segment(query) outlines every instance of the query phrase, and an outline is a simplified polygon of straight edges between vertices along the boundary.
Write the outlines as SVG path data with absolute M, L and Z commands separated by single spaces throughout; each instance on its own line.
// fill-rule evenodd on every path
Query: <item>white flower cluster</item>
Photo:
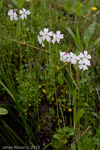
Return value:
M 64 52 L 60 52 L 60 60 L 63 62 L 70 62 L 70 63 L 75 65 L 77 62 L 79 65 L 79 69 L 86 70 L 88 70 L 88 67 L 86 67 L 91 65 L 89 59 L 91 59 L 91 55 L 88 55 L 87 51 L 84 51 L 84 53 L 80 53 L 77 57 L 76 54 L 72 53 L 73 52 L 68 53 Z
M 25 9 L 24 7 L 23 10 L 21 10 L 18 12 L 22 15 L 20 17 L 23 21 L 24 18 L 27 19 L 27 14 L 28 16 L 31 12 L 30 11 Z M 8 12 L 9 17 L 10 15 L 10 20 L 18 20 L 18 18 L 16 12 L 12 10 L 11 10 L 9 11 Z
M 38 35 L 38 40 L 40 45 L 41 43 L 44 48 L 45 46 L 43 42 L 45 40 L 48 42 L 52 42 L 54 45 L 55 42 L 59 43 L 62 38 L 63 40 L 63 36 L 65 35 L 61 34 L 60 35 L 60 31 L 58 31 L 55 33 L 54 34 L 51 30 L 50 32 L 48 28 L 44 28 L 44 30 L 39 32 L 40 35 Z M 50 38 L 53 37 L 53 39 Z

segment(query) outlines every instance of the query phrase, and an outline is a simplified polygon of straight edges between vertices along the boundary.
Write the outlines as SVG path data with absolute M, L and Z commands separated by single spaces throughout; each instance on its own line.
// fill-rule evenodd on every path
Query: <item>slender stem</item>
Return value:
M 65 127 L 65 121 L 62 109 L 59 103 L 59 106 L 61 113 L 64 125 Z
M 57 95 L 55 82 L 54 82 L 55 94 L 56 102 L 57 112 L 58 124 L 58 128 L 60 128 L 59 119 L 59 112 L 57 99 Z
M 21 46 L 20 48 L 20 74 L 22 80 L 22 57 Z M 19 14 L 19 42 L 20 40 L 21 29 L 20 24 L 20 12 Z
M 84 81 L 83 83 L 83 99 L 84 111 L 85 123 L 86 125 L 86 121 L 85 110 L 85 101 L 84 88 Z M 84 69 L 82 72 L 82 82 L 84 78 Z M 85 124 L 84 127 L 85 129 Z
M 27 46 L 35 49 L 38 50 L 45 52 L 49 54 L 48 50 L 44 50 L 39 48 L 32 45 L 27 44 Z M 0 35 L 0 37 L 5 38 L 3 39 L 8 39 L 10 41 L 18 43 L 24 45 L 24 42 L 17 41 L 6 37 L 4 37 Z
M 19 14 L 19 42 L 20 40 L 20 12 Z
M 78 88 L 78 110 L 79 112 L 79 107 L 80 103 L 79 99 L 80 95 L 79 87 Z M 80 139 L 80 121 L 79 119 L 78 126 L 78 136 Z M 78 84 L 79 82 L 79 69 L 77 72 Z M 78 116 L 79 118 L 79 113 Z M 79 84 L 77 85 L 79 86 Z
M 50 30 L 51 28 L 51 19 L 52 21 L 51 14 L 51 2 L 50 4 L 50 8 L 49 6 L 50 14 Z
M 74 124 L 73 122 L 74 129 L 75 131 L 76 125 L 76 97 L 74 97 L 73 110 L 73 116 L 74 120 L 73 118 Z
M 51 53 L 50 42 L 49 43 L 49 56 L 50 68 L 51 70 Z

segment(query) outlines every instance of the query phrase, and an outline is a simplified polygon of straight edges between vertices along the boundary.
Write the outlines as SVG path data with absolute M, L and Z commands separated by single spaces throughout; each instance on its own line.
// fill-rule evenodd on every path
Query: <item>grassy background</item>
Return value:
M 30 0 L 29 2 L 22 0 L 23 1 L 11 0 L 1 0 L 0 5 L 0 90 L 0 107 L 8 109 L 8 114 L 0 116 L 1 126 L 0 124 L 1 133 L 0 131 L 1 141 L 1 149 L 4 145 L 13 146 L 33 146 L 37 149 L 36 145 L 41 147 L 39 149 L 47 149 L 62 150 L 66 149 L 77 150 L 89 150 L 100 149 L 100 93 L 100 33 L 99 35 L 100 27 L 100 0 L 73 0 L 69 1 L 65 0 Z M 91 56 L 92 56 L 91 65 L 87 71 L 83 72 L 78 70 L 77 66 L 70 66 L 68 63 L 64 64 L 60 62 L 60 57 L 59 52 L 68 51 L 69 53 L 69 48 L 71 52 L 78 54 L 86 49 Z M 64 34 L 64 39 L 61 40 L 59 44 L 55 43 L 54 45 L 51 43 L 49 48 L 49 44 L 45 41 L 45 48 L 43 48 L 39 45 L 37 37 L 42 29 L 49 28 L 50 31 L 56 32 L 57 30 Z M 23 7 L 27 10 L 31 10 L 31 15 L 29 15 L 27 20 L 11 21 L 7 14 L 10 9 L 17 9 L 17 14 Z M 93 12 L 92 8 L 94 6 L 98 8 Z M 26 41 L 27 46 L 23 45 Z

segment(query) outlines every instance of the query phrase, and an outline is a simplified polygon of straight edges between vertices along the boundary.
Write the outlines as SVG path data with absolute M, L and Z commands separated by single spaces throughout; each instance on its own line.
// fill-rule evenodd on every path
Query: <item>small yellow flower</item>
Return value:
M 97 9 L 97 7 L 92 7 L 91 9 L 94 11 L 98 10 Z
M 68 94 L 69 93 L 66 89 L 66 94 Z
M 57 70 L 59 70 L 59 67 L 57 65 Z
M 68 112 L 71 112 L 73 110 L 70 108 L 69 107 Z
M 54 101 L 54 98 L 52 98 L 52 101 Z
M 27 113 L 25 113 L 25 116 L 27 116 Z

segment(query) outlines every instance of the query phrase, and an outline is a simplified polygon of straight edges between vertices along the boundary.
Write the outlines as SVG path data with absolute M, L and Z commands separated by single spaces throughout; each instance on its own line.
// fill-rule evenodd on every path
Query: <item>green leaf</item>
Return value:
M 8 114 L 8 110 L 4 108 L 0 107 L 0 115 L 4 115 Z
M 85 33 L 84 38 L 84 42 L 86 46 L 87 47 L 90 40 L 94 32 L 95 28 L 95 23 L 92 23 L 88 28 Z
M 24 0 L 18 0 L 18 6 L 20 10 L 22 8 L 24 4 Z
M 42 89 L 42 92 L 46 94 L 46 90 L 44 89 Z
M 54 115 L 55 114 L 55 110 L 54 109 L 50 107 L 49 110 L 51 115 Z
M 36 74 L 34 70 L 32 74 L 34 81 L 36 78 Z
M 84 83 L 88 81 L 89 80 L 85 78 L 81 80 L 78 84 L 80 84 Z
M 3 4 L 3 0 L 1 0 L 0 5 L 0 10 Z
M 67 30 L 70 34 L 75 42 L 77 46 L 78 47 L 82 49 L 83 49 L 83 47 L 80 41 L 80 39 L 78 39 L 70 28 L 66 27 Z M 77 32 L 78 32 L 78 31 L 77 30 Z
M 77 39 L 79 39 L 80 41 L 79 29 L 77 25 L 76 31 L 76 35 Z
M 60 85 L 63 85 L 63 81 L 62 74 L 60 72 L 58 75 L 58 81 Z
M 84 109 L 83 108 L 79 109 L 76 113 L 76 115 L 74 119 L 76 120 L 74 120 L 76 124 L 79 120 L 80 120 L 84 113 Z
M 61 139 L 61 138 L 60 134 L 54 134 L 53 137 L 59 140 Z
M 72 143 L 71 145 L 71 149 L 69 150 L 76 150 L 76 145 Z
M 65 1 L 63 1 L 64 8 L 68 13 L 72 13 L 71 12 L 72 7 L 70 6 L 72 6 L 70 1 L 63 0 Z
M 18 7 L 18 1 L 16 0 L 12 0 L 15 6 Z
M 94 41 L 93 46 L 99 43 L 100 43 L 100 38 L 98 38 L 98 39 Z
M 9 94 L 12 98 L 15 102 L 15 97 L 14 96 L 11 92 L 5 85 L 1 80 L 0 83 Z
M 100 118 L 97 113 L 93 112 L 92 113 L 93 115 L 99 119 L 100 119 Z
M 82 8 L 81 10 L 82 5 L 80 1 L 78 1 L 76 6 L 75 9 L 75 13 L 79 16 L 83 15 L 82 14 L 82 10 L 81 12 Z

